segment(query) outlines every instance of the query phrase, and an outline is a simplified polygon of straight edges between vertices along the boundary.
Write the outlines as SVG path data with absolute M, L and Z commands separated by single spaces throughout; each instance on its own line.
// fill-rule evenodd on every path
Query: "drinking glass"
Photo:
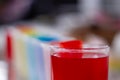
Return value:
M 52 46 L 51 51 L 51 60 L 52 76 L 52 80 L 108 80 L 108 71 L 109 55 L 109 46 L 105 45 L 101 44 L 103 45 L 84 44 L 83 47 L 84 48 L 76 49 L 70 49 L 62 48 L 58 46 Z

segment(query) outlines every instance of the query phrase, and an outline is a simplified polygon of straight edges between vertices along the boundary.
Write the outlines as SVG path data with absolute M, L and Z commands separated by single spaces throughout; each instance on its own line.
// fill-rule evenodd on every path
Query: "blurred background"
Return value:
M 27 27 L 31 26 L 34 28 L 37 24 L 37 27 L 44 30 L 49 29 L 56 32 L 59 31 L 59 33 L 65 36 L 66 36 L 82 40 L 85 42 L 96 43 L 106 43 L 111 47 L 110 54 L 111 55 L 110 60 L 110 69 L 111 67 L 110 74 L 110 80 L 120 80 L 120 0 L 0 0 L 0 51 L 1 49 L 0 56 L 0 61 L 1 59 L 0 66 L 0 80 L 7 80 L 6 76 L 5 75 L 7 74 L 6 67 L 7 69 L 5 62 L 4 64 L 5 56 L 5 51 L 4 53 L 5 47 L 5 29 L 12 26 L 12 27 L 16 27 L 22 25 L 29 26 Z

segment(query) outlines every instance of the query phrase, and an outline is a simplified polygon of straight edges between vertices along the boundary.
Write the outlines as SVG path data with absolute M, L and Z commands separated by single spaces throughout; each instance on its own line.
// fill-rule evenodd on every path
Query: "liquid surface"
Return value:
M 53 77 L 53 80 L 108 80 L 108 56 L 104 54 L 90 53 L 83 53 L 85 54 L 79 53 L 70 53 L 58 52 L 60 53 L 56 53 L 51 56 L 52 60 Z

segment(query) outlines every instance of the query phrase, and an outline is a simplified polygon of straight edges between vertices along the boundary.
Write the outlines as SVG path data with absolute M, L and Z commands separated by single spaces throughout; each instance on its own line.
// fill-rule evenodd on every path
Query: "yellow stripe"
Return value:
M 18 69 L 19 72 L 17 73 L 22 74 L 22 76 L 26 77 L 27 79 L 28 77 L 28 67 L 27 63 L 28 65 L 27 61 L 26 50 L 25 45 L 25 41 L 24 41 L 21 39 L 17 39 L 15 42 L 16 46 L 15 47 L 16 51 L 15 55 L 16 53 L 15 58 L 16 56 L 16 62 Z

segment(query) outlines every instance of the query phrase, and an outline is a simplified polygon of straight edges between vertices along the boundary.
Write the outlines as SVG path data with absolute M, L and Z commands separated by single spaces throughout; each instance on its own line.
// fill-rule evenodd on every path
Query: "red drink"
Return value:
M 86 52 L 82 53 L 79 52 L 75 53 L 66 52 L 62 51 L 64 52 L 59 51 L 61 52 L 57 52 L 53 54 L 52 53 L 51 59 L 52 57 L 52 62 L 53 76 L 53 80 L 108 80 L 108 55 L 101 53 L 97 53 L 93 52 L 95 53 L 88 52 L 90 53 Z

